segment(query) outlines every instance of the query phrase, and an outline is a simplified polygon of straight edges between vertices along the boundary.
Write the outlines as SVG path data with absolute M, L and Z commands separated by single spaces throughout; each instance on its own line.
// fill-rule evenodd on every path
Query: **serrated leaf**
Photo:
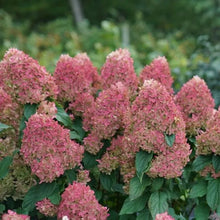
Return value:
M 196 219 L 201 220 L 207 220 L 210 214 L 210 210 L 209 206 L 205 203 L 202 203 L 196 206 L 194 211 Z
M 204 180 L 200 180 L 200 181 L 195 183 L 192 188 L 190 192 L 190 198 L 195 198 L 204 196 L 207 192 L 207 182 Z
M 82 139 L 79 134 L 75 131 L 70 131 L 70 138 L 71 140 L 75 140 L 82 141 Z
M 9 126 L 0 122 L 0 132 L 11 127 L 12 126 Z
M 206 199 L 208 204 L 212 210 L 218 209 L 217 208 L 220 203 L 220 178 L 217 179 L 211 180 L 210 180 L 208 184 L 207 191 Z
M 168 146 L 172 147 L 175 141 L 175 134 L 167 135 L 169 134 L 164 134 L 165 140 Z
M 151 179 L 146 176 L 143 177 L 142 182 L 142 184 L 140 181 L 138 177 L 136 175 L 135 177 L 131 179 L 129 189 L 129 199 L 132 200 L 133 200 L 141 196 L 148 185 L 149 186 L 151 183 Z
M 197 172 L 202 170 L 205 166 L 209 165 L 212 161 L 212 155 L 201 155 L 197 157 L 194 161 L 192 165 L 193 170 Z
M 124 202 L 120 212 L 119 215 L 130 214 L 134 214 L 132 213 L 138 212 L 142 210 L 143 210 L 146 205 L 147 200 L 147 196 L 145 194 L 140 197 L 134 200 L 129 200 L 129 198 L 127 198 Z
M 4 158 L 0 161 L 0 179 L 2 179 L 8 174 L 9 170 L 9 168 L 13 160 L 14 159 L 10 156 L 8 156 Z
M 89 170 L 91 169 L 99 163 L 96 161 L 96 156 L 93 155 L 87 152 L 84 153 L 83 162 L 85 169 L 89 169 Z
M 0 204 L 0 214 L 2 214 L 5 210 L 6 208 L 4 204 Z
M 59 205 L 60 201 L 61 201 L 61 197 L 59 191 L 59 187 L 58 187 L 54 190 L 53 194 L 48 197 L 48 198 L 51 202 L 51 203 L 55 205 Z
M 149 169 L 151 160 L 152 160 L 153 154 L 154 153 L 149 153 L 145 151 L 141 151 L 143 150 L 139 151 L 136 155 L 135 161 L 135 165 L 137 173 L 137 175 L 140 180 L 141 183 L 142 181 L 142 179 L 145 172 Z
M 36 185 L 30 188 L 30 189 L 26 194 L 23 201 L 22 206 L 23 209 L 29 212 L 33 210 L 35 206 L 36 202 L 40 201 L 51 196 L 54 192 L 56 188 L 56 183 L 54 182 L 50 183 L 44 183 Z
M 100 180 L 101 184 L 105 190 L 109 191 L 113 191 L 112 188 L 113 184 L 117 183 L 116 182 L 114 172 L 112 172 L 111 175 L 109 175 L 102 173 L 100 175 Z
M 152 191 L 158 191 L 162 186 L 164 182 L 164 179 L 162 178 L 155 178 L 152 183 Z
M 72 126 L 74 130 L 78 133 L 82 140 L 85 136 L 85 130 L 83 128 L 82 123 L 82 119 L 78 117 L 77 116 L 73 122 L 73 125 Z
M 57 121 L 61 122 L 64 126 L 70 129 L 74 128 L 73 127 L 73 124 L 71 118 L 69 116 L 61 106 L 57 105 L 56 104 L 57 112 L 56 117 Z
M 154 219 L 156 215 L 157 214 L 165 212 L 168 210 L 167 195 L 165 192 L 155 192 L 153 193 L 152 193 L 149 199 L 148 203 L 149 209 L 153 218 Z
M 141 212 L 137 214 L 137 216 L 136 220 L 152 220 L 151 214 L 150 214 L 149 210 L 145 208 L 145 209 L 141 211 Z
M 67 178 L 68 182 L 68 183 L 72 184 L 74 180 L 75 182 L 76 178 L 77 178 L 75 169 L 71 169 L 69 170 L 65 170 L 65 172 L 64 172 Z
M 24 109 L 24 115 L 26 120 L 28 120 L 34 113 L 35 115 L 38 105 L 37 104 L 25 104 Z
M 218 173 L 220 170 L 220 155 L 213 155 L 212 159 L 212 163 L 216 173 Z

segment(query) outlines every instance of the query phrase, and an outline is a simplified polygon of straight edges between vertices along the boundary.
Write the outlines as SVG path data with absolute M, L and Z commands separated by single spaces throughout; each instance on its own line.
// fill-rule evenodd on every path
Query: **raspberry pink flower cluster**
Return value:
M 89 220 L 106 220 L 109 214 L 108 215 L 108 210 L 107 208 L 100 205 L 96 199 L 94 193 L 95 192 L 90 189 L 90 187 L 85 185 L 86 184 L 80 183 L 75 182 L 67 187 L 62 195 L 62 199 L 58 209 L 58 219 L 62 219 L 63 216 L 66 216 L 70 219 L 78 220 L 82 219 Z
M 34 114 L 28 121 L 24 130 L 24 134 L 22 142 L 21 150 L 24 160 L 31 168 L 33 173 L 38 176 L 41 182 L 51 182 L 57 177 L 63 174 L 65 170 L 73 168 L 81 162 L 84 151 L 83 147 L 75 142 L 70 140 L 69 130 L 65 129 L 61 126 L 49 116 L 42 114 Z
M 103 88 L 105 89 L 110 88 L 112 84 L 116 84 L 117 82 L 121 82 L 127 87 L 128 87 L 131 92 L 133 92 L 137 89 L 138 81 L 137 77 L 135 73 L 133 64 L 133 60 L 130 56 L 129 50 L 125 49 L 118 49 L 108 55 L 106 61 L 101 70 L 101 77 L 103 81 Z
M 171 75 L 169 65 L 165 57 L 157 57 L 159 58 L 155 58 L 150 65 L 146 65 L 145 67 L 140 74 L 140 81 L 143 86 L 144 81 L 147 80 L 154 79 L 161 83 L 161 84 L 165 86 L 169 93 L 173 94 L 172 83 L 173 83 L 173 79 Z
M 44 100 L 48 97 L 53 96 L 51 97 L 56 97 L 57 93 L 57 87 L 52 76 L 48 73 L 46 71 L 44 67 L 40 66 L 38 62 L 32 58 L 27 55 L 23 52 L 16 49 L 12 48 L 5 54 L 3 59 L 0 63 L 0 84 L 4 89 L 12 98 L 15 101 L 22 104 L 29 103 L 37 103 Z
M 174 220 L 174 218 L 167 214 L 169 213 L 165 212 L 164 213 L 158 214 L 156 216 L 155 220 Z
M 84 140 L 84 145 L 85 143 L 86 150 L 93 154 L 95 154 L 101 149 L 102 145 L 101 140 L 104 139 L 108 139 L 112 138 L 119 129 L 124 127 L 124 114 L 128 109 L 130 105 L 129 96 L 129 92 L 126 86 L 119 82 L 112 86 L 108 89 L 102 91 L 99 96 L 96 100 L 93 112 L 91 118 L 90 117 L 91 133 Z M 88 125 L 88 122 L 84 122 Z
M 220 155 L 220 106 L 218 110 L 219 111 L 214 112 L 214 114 L 212 118 L 207 122 L 206 131 L 201 133 L 196 139 L 197 141 L 197 154 L 202 155 L 213 153 L 217 155 Z
M 175 98 L 176 103 L 179 107 L 183 115 L 183 117 L 186 123 L 186 132 L 190 135 L 197 135 L 201 129 L 205 129 L 207 121 L 212 117 L 213 110 L 215 105 L 214 100 L 211 95 L 210 91 L 207 86 L 204 80 L 203 80 L 197 76 L 194 76 L 191 80 L 184 84 L 180 91 L 177 94 Z
M 58 206 L 51 203 L 52 202 L 48 199 L 47 198 L 43 199 L 43 200 L 36 203 L 36 209 L 40 211 L 39 212 L 45 215 L 46 216 L 51 217 L 56 216 L 58 210 Z
M 17 214 L 16 212 L 9 210 L 8 209 L 8 214 L 3 214 L 2 219 L 3 220 L 30 220 L 30 217 L 26 215 L 21 214 Z

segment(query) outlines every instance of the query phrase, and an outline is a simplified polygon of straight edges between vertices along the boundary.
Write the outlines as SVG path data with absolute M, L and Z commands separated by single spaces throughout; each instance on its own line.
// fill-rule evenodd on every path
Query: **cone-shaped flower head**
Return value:
M 201 154 L 204 155 L 212 153 L 219 155 L 220 155 L 220 106 L 218 110 L 218 111 L 215 112 L 213 116 L 207 123 L 206 131 L 201 133 L 196 139 L 197 141 L 197 154 Z
M 114 136 L 117 130 L 124 127 L 124 121 L 123 123 L 124 113 L 126 112 L 130 105 L 128 88 L 119 81 L 116 85 L 112 85 L 109 89 L 104 90 L 100 93 L 98 98 L 97 98 L 92 116 L 89 120 L 91 121 L 91 132 L 88 137 L 84 139 L 85 146 L 88 151 L 95 154 L 99 151 L 101 146 L 99 144 L 102 139 L 108 139 Z M 88 124 L 87 122 L 84 123 Z
M 169 213 L 166 212 L 158 214 L 157 214 L 155 218 L 155 220 L 176 220 L 171 216 L 167 214 Z
M 182 113 L 184 119 L 186 123 L 186 130 L 189 135 L 197 135 L 200 129 L 205 129 L 207 120 L 212 116 L 214 106 L 215 106 L 214 100 L 211 95 L 210 91 L 207 86 L 204 80 L 195 75 L 192 79 L 185 84 L 183 86 L 176 96 L 175 99 L 176 104 L 178 105 Z
M 94 219 L 102 220 L 106 220 L 109 214 L 107 208 L 100 205 L 96 199 L 94 193 L 95 192 L 90 189 L 90 187 L 85 185 L 86 184 L 80 183 L 75 182 L 67 187 L 62 195 L 62 199 L 58 209 L 58 219 L 61 220 L 63 216 L 67 216 L 70 219 L 78 220 L 82 219 L 89 220 Z
M 81 53 L 72 58 L 68 55 L 61 55 L 60 59 L 59 59 L 54 73 L 54 77 L 59 90 L 58 98 L 63 101 L 67 101 L 72 102 L 82 93 L 86 93 L 93 94 L 99 89 L 100 80 L 100 76 L 98 75 L 97 70 L 93 65 L 86 53 Z
M 125 49 L 119 49 L 115 51 L 110 53 L 107 57 L 106 61 L 101 70 L 101 76 L 103 80 L 103 85 L 104 89 L 109 88 L 110 88 L 112 84 L 114 84 L 118 82 L 122 82 L 124 85 L 128 87 L 131 92 L 134 92 L 137 88 L 138 82 L 137 77 L 134 70 L 133 64 L 133 60 L 130 56 L 129 50 Z
M 173 94 L 172 83 L 173 83 L 173 79 L 171 75 L 169 65 L 165 57 L 158 57 L 154 59 L 150 65 L 146 65 L 140 74 L 140 82 L 142 86 L 145 80 L 147 80 L 154 79 L 158 81 L 163 85 L 164 85 L 169 93 Z
M 131 109 L 131 120 L 130 124 L 125 131 L 125 142 L 128 146 L 124 149 L 129 149 L 135 153 L 141 149 L 148 152 L 153 152 L 155 155 L 150 170 L 146 173 L 153 177 L 158 176 L 168 178 L 176 177 L 180 175 L 184 166 L 185 166 L 189 159 L 190 150 L 185 137 L 185 124 L 180 112 L 174 102 L 173 98 L 162 84 L 155 80 L 146 80 L 139 94 L 133 103 Z M 172 137 L 173 137 L 173 141 L 172 146 L 169 146 L 166 139 Z
M 44 67 L 40 66 L 38 62 L 21 51 L 13 48 L 8 50 L 4 56 L 3 60 L 0 63 L 0 82 L 7 93 L 15 100 L 23 104 L 26 103 L 37 103 L 44 100 L 50 96 L 56 96 L 57 92 L 57 87 L 52 76 L 48 73 L 46 71 Z
M 44 199 L 43 200 L 36 203 L 36 209 L 40 211 L 39 212 L 46 216 L 51 217 L 52 217 L 57 215 L 58 207 L 57 205 L 52 204 L 50 200 L 46 198 Z
M 51 182 L 57 177 L 63 174 L 65 170 L 73 168 L 81 162 L 84 151 L 83 147 L 73 141 L 70 140 L 69 130 L 65 129 L 61 126 L 49 116 L 44 114 L 36 114 L 31 116 L 26 125 L 22 142 L 21 153 L 23 156 L 24 160 L 31 168 L 33 173 L 38 176 L 41 182 Z
M 25 215 L 21 214 L 17 214 L 16 212 L 9 210 L 8 209 L 8 214 L 3 214 L 2 219 L 3 220 L 30 220 L 30 216 Z

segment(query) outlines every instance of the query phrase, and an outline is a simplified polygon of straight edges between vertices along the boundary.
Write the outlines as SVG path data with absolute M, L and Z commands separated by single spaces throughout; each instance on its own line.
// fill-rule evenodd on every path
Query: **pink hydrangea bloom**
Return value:
M 97 72 L 97 69 L 93 65 L 86 53 L 81 53 L 72 58 L 68 55 L 61 55 L 60 59 L 58 60 L 54 74 L 54 78 L 58 86 L 59 91 L 58 98 L 63 101 L 67 101 L 74 102 L 77 97 L 84 93 L 94 94 L 99 87 L 100 81 L 100 77 Z
M 23 112 L 23 107 L 17 103 L 13 101 L 10 95 L 1 87 L 0 88 L 0 120 L 1 122 L 14 127 L 17 132 L 19 129 L 20 120 L 22 116 Z
M 142 86 L 145 80 L 154 79 L 158 81 L 163 85 L 165 86 L 169 93 L 173 94 L 172 83 L 173 83 L 173 79 L 171 75 L 169 65 L 165 57 L 156 57 L 150 65 L 146 65 L 140 74 L 140 82 Z
M 91 178 L 90 180 L 89 173 L 89 172 L 90 171 L 86 170 L 79 169 L 78 171 L 77 178 L 77 182 L 83 183 L 87 184 L 86 183 L 90 182 Z
M 16 212 L 9 210 L 8 209 L 8 214 L 3 214 L 2 216 L 2 220 L 30 220 L 30 217 L 26 215 L 21 214 L 17 214 Z
M 205 129 L 207 121 L 212 115 L 214 106 L 215 105 L 214 100 L 211 95 L 210 91 L 207 86 L 204 80 L 195 75 L 192 79 L 185 84 L 183 86 L 176 96 L 175 99 L 176 104 L 178 105 L 182 113 L 184 119 L 186 123 L 186 130 L 188 134 L 192 135 L 196 135 L 199 133 L 200 129 Z
M 157 214 L 155 220 L 175 220 L 172 216 L 168 215 L 168 213 L 167 212 L 163 212 L 165 213 Z
M 216 110 L 213 116 L 207 123 L 206 131 L 205 132 L 201 132 L 201 134 L 196 137 L 197 143 L 197 147 L 196 152 L 199 156 L 200 154 L 204 155 L 209 154 L 213 152 L 215 154 L 220 155 L 220 106 L 217 112 Z
M 48 97 L 51 96 L 55 97 L 57 93 L 57 87 L 52 76 L 48 73 L 46 71 L 44 67 L 40 66 L 38 62 L 21 51 L 13 48 L 7 51 L 3 59 L 0 63 L 0 77 L 5 90 L 16 102 L 25 103 L 37 103 L 44 100 Z
M 214 168 L 212 164 L 208 164 L 210 165 L 207 165 L 204 169 L 199 172 L 201 176 L 205 177 L 209 174 L 215 179 L 219 178 L 220 176 L 220 171 L 216 173 Z
M 57 215 L 58 207 L 57 205 L 52 204 L 50 200 L 46 198 L 44 199 L 43 200 L 36 203 L 36 209 L 40 211 L 39 212 L 45 215 L 46 216 L 51 216 L 49 217 L 55 216 Z
M 57 113 L 57 109 L 55 103 L 46 101 L 42 101 L 39 106 L 37 112 L 39 114 L 45 114 L 51 117 L 51 118 L 55 118 L 55 117 Z
M 124 127 L 124 114 L 130 106 L 129 93 L 127 87 L 120 82 L 119 81 L 116 85 L 112 85 L 109 89 L 104 90 L 100 93 L 98 98 L 96 100 L 94 110 L 92 115 L 90 119 L 91 125 L 91 132 L 88 137 L 84 138 L 84 143 L 87 151 L 91 153 L 96 154 L 100 150 L 101 144 L 99 144 L 102 139 L 108 139 L 114 136 L 114 135 L 119 129 Z
M 103 85 L 104 89 L 110 88 L 112 84 L 114 84 L 120 81 L 126 86 L 133 92 L 137 89 L 138 81 L 137 77 L 134 70 L 133 64 L 133 60 L 130 56 L 129 50 L 125 49 L 119 49 L 115 51 L 110 53 L 107 57 L 106 61 L 101 70 L 101 76 L 103 80 Z
M 65 129 L 55 121 L 51 117 L 44 114 L 36 114 L 31 116 L 26 125 L 22 142 L 21 150 L 24 160 L 31 168 L 33 173 L 38 176 L 41 182 L 51 182 L 57 177 L 63 174 L 65 170 L 73 168 L 81 162 L 84 151 L 83 147 L 75 142 L 70 140 L 69 130 Z
M 82 219 L 89 220 L 106 220 L 109 215 L 108 213 L 108 209 L 107 208 L 100 205 L 96 199 L 94 193 L 95 192 L 90 189 L 90 187 L 85 185 L 86 184 L 80 183 L 75 182 L 67 187 L 62 195 L 62 199 L 58 209 L 58 219 L 62 219 L 63 216 L 66 216 L 70 219 L 78 220 Z
M 189 159 L 190 149 L 185 137 L 185 124 L 181 114 L 174 102 L 173 98 L 162 84 L 155 80 L 147 80 L 144 84 L 139 93 L 139 94 L 133 103 L 131 109 L 130 118 L 130 122 L 125 130 L 125 136 L 124 143 L 126 151 L 129 151 L 134 153 L 138 152 L 140 148 L 145 151 L 155 153 L 150 170 L 146 173 L 150 176 L 154 177 L 158 176 L 168 178 L 176 177 L 181 175 L 183 167 L 185 166 Z M 175 135 L 175 139 L 172 147 L 168 146 L 165 140 L 165 135 Z

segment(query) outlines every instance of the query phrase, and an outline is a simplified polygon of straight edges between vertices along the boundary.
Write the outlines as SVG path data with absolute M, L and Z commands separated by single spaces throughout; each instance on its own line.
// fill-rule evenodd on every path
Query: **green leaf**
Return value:
M 148 203 L 149 209 L 153 218 L 154 219 L 156 215 L 156 214 L 166 212 L 168 210 L 167 195 L 165 192 L 155 192 L 153 193 L 152 193 L 149 199 Z
M 210 210 L 209 206 L 205 203 L 203 203 L 199 204 L 198 206 L 196 206 L 194 211 L 196 219 L 201 220 L 207 220 L 210 214 Z
M 96 161 L 96 156 L 93 155 L 87 152 L 84 153 L 83 162 L 85 169 L 89 169 L 89 170 L 91 169 L 99 163 Z
M 212 163 L 216 173 L 218 173 L 220 170 L 220 155 L 213 155 L 212 159 Z
M 71 140 L 75 140 L 82 141 L 82 139 L 79 134 L 75 131 L 70 131 L 70 138 Z
M 74 121 L 73 120 L 73 125 L 72 126 L 74 130 L 78 133 L 82 140 L 85 136 L 85 130 L 83 128 L 82 123 L 82 119 L 80 117 L 76 117 Z
M 157 191 L 163 186 L 164 180 L 163 178 L 155 178 L 152 183 L 152 191 Z
M 48 198 L 51 202 L 51 203 L 55 205 L 59 205 L 60 201 L 61 201 L 61 197 L 59 191 L 59 187 L 57 186 L 58 187 L 54 190 L 53 194 L 48 197 Z
M 141 196 L 148 185 L 149 186 L 151 183 L 151 181 L 149 177 L 145 176 L 143 177 L 142 182 L 142 184 L 139 179 L 139 178 L 135 176 L 135 177 L 131 179 L 129 189 L 129 199 L 132 200 L 133 200 Z
M 116 183 L 114 172 L 112 172 L 111 175 L 109 175 L 102 173 L 100 175 L 100 181 L 104 189 L 108 191 L 113 191 L 112 186 L 114 186 L 112 185 Z
M 129 200 L 129 198 L 127 198 L 124 202 L 120 212 L 119 215 L 130 214 L 141 211 L 142 210 L 143 210 L 146 205 L 147 200 L 147 196 L 145 194 L 141 196 L 134 200 Z
M 197 157 L 193 162 L 192 166 L 193 170 L 197 172 L 202 170 L 205 166 L 209 165 L 212 161 L 212 155 L 201 155 Z
M 199 182 L 196 182 L 193 186 L 190 192 L 190 198 L 195 198 L 204 196 L 207 192 L 207 182 L 204 180 L 199 180 Z
M 102 198 L 102 191 L 94 189 L 92 190 L 95 192 L 95 196 L 98 201 Z
M 220 178 L 217 179 L 211 180 L 210 180 L 208 184 L 207 191 L 206 199 L 208 204 L 212 210 L 218 209 L 217 208 L 220 203 Z
M 8 156 L 4 158 L 0 161 L 0 179 L 2 179 L 8 174 L 9 170 L 9 168 L 13 160 L 13 157 L 9 156 Z
M 68 183 L 72 184 L 73 182 L 74 181 L 75 181 L 77 177 L 76 174 L 75 167 L 74 169 L 66 170 L 64 171 L 66 172 L 64 172 L 67 178 L 68 182 Z
M 135 164 L 138 178 L 140 179 L 140 182 L 142 182 L 142 179 L 145 172 L 149 169 L 151 160 L 152 160 L 153 154 L 154 153 L 149 153 L 145 151 L 141 151 L 143 150 L 139 151 L 136 155 Z
M 56 104 L 57 112 L 56 117 L 57 121 L 61 122 L 64 126 L 70 129 L 74 128 L 73 127 L 73 124 L 71 118 L 69 116 L 61 106 L 57 105 Z
M 25 124 L 26 120 L 24 116 L 22 116 L 19 127 L 19 131 L 20 139 L 22 139 L 23 135 L 23 131 L 26 127 L 26 122 Z
M 120 192 L 120 193 L 124 194 L 123 185 L 122 184 L 114 183 L 112 186 L 112 191 L 116 192 Z
M 0 122 L 0 132 L 11 127 L 12 126 L 9 126 Z
M 4 212 L 6 208 L 4 204 L 0 204 L 0 214 L 4 214 L 2 213 Z
M 168 146 L 172 147 L 175 141 L 175 134 L 167 135 L 169 134 L 164 134 L 165 140 Z
M 149 210 L 145 208 L 145 209 L 141 211 L 141 212 L 137 214 L 137 216 L 136 220 L 152 220 L 151 214 L 150 214 Z
M 36 185 L 30 188 L 30 189 L 25 196 L 22 204 L 22 208 L 27 211 L 29 212 L 33 210 L 35 206 L 35 203 L 51 196 L 54 192 L 56 188 L 57 187 L 55 182 L 51 182 L 53 183 L 44 183 Z
M 37 104 L 25 104 L 24 109 L 24 115 L 27 121 L 34 113 L 35 115 L 38 105 Z

